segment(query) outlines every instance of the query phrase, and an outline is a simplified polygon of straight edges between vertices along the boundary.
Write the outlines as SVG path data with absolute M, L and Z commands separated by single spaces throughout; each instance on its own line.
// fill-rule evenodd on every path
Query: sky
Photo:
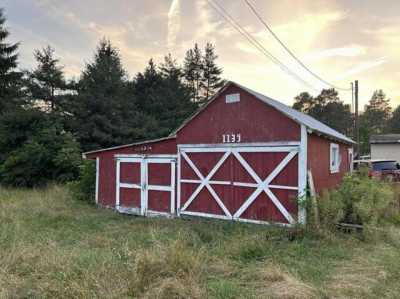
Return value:
M 295 96 L 304 91 L 315 95 L 328 86 L 314 78 L 292 59 L 252 13 L 243 0 L 216 0 L 230 15 L 288 68 L 306 81 L 307 85 L 294 79 L 256 49 L 230 25 L 204 0 L 67 0 L 2 0 L 0 6 L 5 8 L 8 29 L 11 33 L 10 41 L 20 42 L 20 68 L 31 69 L 35 66 L 33 51 L 49 45 L 54 48 L 68 78 L 78 78 L 86 63 L 91 62 L 100 38 L 108 38 L 119 49 L 125 69 L 131 77 L 144 69 L 150 58 L 160 63 L 168 52 L 182 63 L 185 52 L 197 42 L 201 48 L 208 42 L 213 43 L 219 56 L 217 62 L 224 70 L 222 77 L 239 83 L 285 103 L 291 106 Z M 383 89 L 394 107 L 400 104 L 400 0 L 282 0 L 278 1 L 249 0 L 276 34 L 299 59 L 323 79 L 342 88 L 349 88 L 352 81 L 359 80 L 360 92 L 360 110 L 368 102 L 374 90 Z M 351 91 L 340 91 L 340 97 L 347 103 L 351 104 Z

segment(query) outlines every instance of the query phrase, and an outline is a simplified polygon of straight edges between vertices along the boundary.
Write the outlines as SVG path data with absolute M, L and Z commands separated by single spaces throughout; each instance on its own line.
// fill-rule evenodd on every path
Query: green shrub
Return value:
M 69 189 L 72 194 L 74 198 L 91 203 L 94 203 L 95 197 L 96 172 L 96 165 L 95 161 L 91 160 L 83 160 L 79 168 L 79 179 L 75 181 L 68 184 Z
M 342 183 L 339 188 L 325 193 L 318 200 L 318 206 L 322 225 L 326 227 L 332 226 L 339 222 L 343 222 L 355 224 L 361 224 L 369 226 L 374 226 L 384 221 L 388 210 L 393 203 L 394 196 L 392 188 L 389 183 L 369 178 L 365 172 L 354 174 L 350 174 L 345 176 Z
M 74 139 L 71 134 L 63 132 L 59 132 L 54 128 L 49 128 L 43 130 L 19 147 L 10 152 L 0 167 L 1 183 L 8 186 L 31 187 L 44 185 L 50 182 L 64 182 L 76 179 L 79 173 L 79 165 L 81 160 L 79 147 L 77 142 Z
M 76 179 L 79 173 L 79 166 L 81 162 L 80 148 L 78 143 L 71 134 L 65 131 L 63 125 L 59 122 L 53 120 L 51 116 L 43 112 L 35 110 L 25 110 L 21 108 L 13 112 L 3 113 L 0 117 L 0 176 L 1 184 L 8 186 L 28 187 L 41 186 L 51 182 L 56 182 L 60 183 Z

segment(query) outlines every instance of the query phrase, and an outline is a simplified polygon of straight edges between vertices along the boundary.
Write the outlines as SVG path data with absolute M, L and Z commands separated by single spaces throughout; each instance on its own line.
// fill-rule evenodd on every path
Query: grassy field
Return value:
M 397 298 L 400 293 L 400 228 L 392 228 L 386 233 L 372 239 L 362 240 L 351 234 L 319 235 L 288 231 L 271 227 L 214 221 L 150 219 L 121 215 L 72 200 L 64 188 L 55 186 L 44 190 L 0 190 L 0 298 L 212 298 Z

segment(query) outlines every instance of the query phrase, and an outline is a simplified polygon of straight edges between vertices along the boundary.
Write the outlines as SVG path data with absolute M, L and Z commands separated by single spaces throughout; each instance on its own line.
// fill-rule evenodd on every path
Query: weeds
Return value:
M 0 189 L 0 298 L 225 298 L 302 298 L 325 297 L 391 297 L 399 291 L 400 269 L 398 262 L 400 255 L 398 250 L 400 229 L 394 225 L 378 236 L 379 243 L 358 240 L 349 235 L 322 232 L 318 234 L 296 227 L 291 229 L 215 221 L 156 219 L 121 216 L 109 210 L 103 210 L 71 198 L 64 187 L 52 186 L 46 189 L 28 190 Z M 368 292 L 365 291 L 364 283 L 368 284 Z

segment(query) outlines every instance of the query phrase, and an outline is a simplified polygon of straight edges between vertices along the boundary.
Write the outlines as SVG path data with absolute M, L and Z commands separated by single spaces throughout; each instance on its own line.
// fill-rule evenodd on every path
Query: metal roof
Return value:
M 221 88 L 219 92 L 209 101 L 204 105 L 193 115 L 182 124 L 177 130 L 173 132 L 170 136 L 174 136 L 179 131 L 189 122 L 201 112 L 223 92 L 227 87 L 231 85 L 235 85 L 240 88 L 251 94 L 258 99 L 279 111 L 296 122 L 304 125 L 309 129 L 316 132 L 346 143 L 356 143 L 351 139 L 349 138 L 319 121 L 310 116 L 296 110 L 278 101 L 268 97 L 232 81 L 228 81 L 225 86 Z
M 349 138 L 319 121 L 312 117 L 296 110 L 278 101 L 268 97 L 236 83 L 234 84 L 245 90 L 267 104 L 273 107 L 295 121 L 306 126 L 307 127 L 312 130 L 336 139 L 341 140 L 348 143 L 356 143 L 351 139 Z
M 396 162 L 396 160 L 394 159 L 363 159 L 359 160 L 353 160 L 353 163 L 371 163 L 388 162 Z
M 370 138 L 370 143 L 373 144 L 387 144 L 400 143 L 400 134 L 386 134 L 382 135 L 372 135 Z
M 83 154 L 83 158 L 87 157 L 86 156 L 86 155 L 100 152 L 112 150 L 119 149 L 127 147 L 141 145 L 145 144 L 154 143 L 162 141 L 177 138 L 174 136 L 170 136 L 166 137 L 155 139 L 139 141 L 137 142 L 123 145 L 106 148 L 102 149 L 85 152 Z

